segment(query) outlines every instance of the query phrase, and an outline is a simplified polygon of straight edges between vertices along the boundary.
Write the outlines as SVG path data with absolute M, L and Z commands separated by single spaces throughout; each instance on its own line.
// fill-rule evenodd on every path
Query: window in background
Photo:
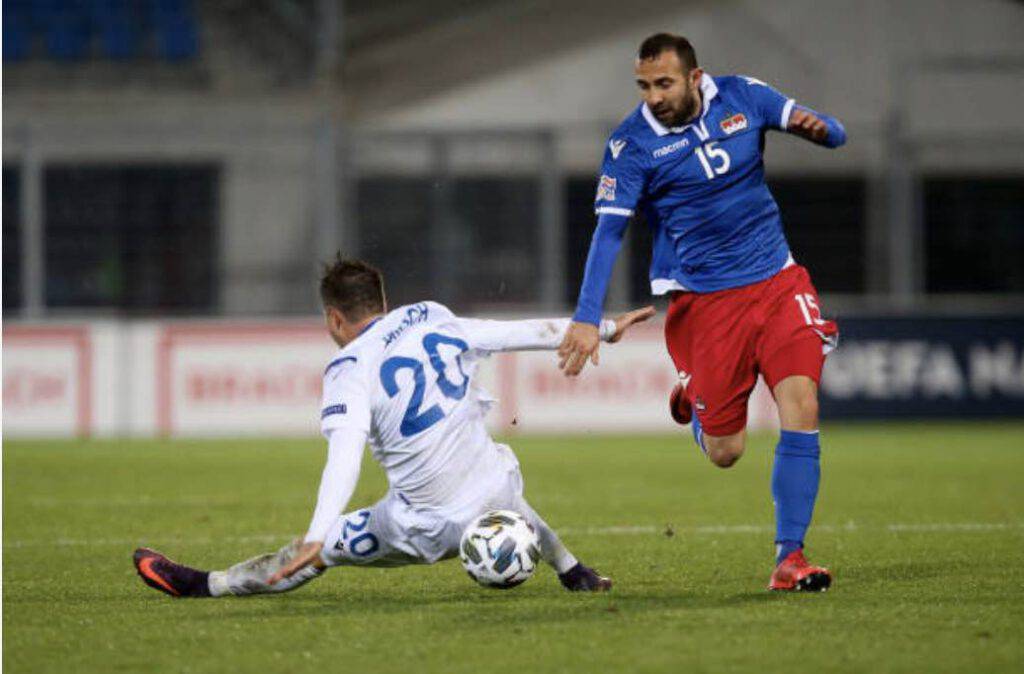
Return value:
M 432 298 L 462 312 L 486 310 L 512 304 L 525 304 L 539 300 L 540 277 L 536 266 L 540 257 L 538 224 L 539 212 L 537 180 L 530 178 L 454 178 L 438 181 L 430 178 L 381 176 L 364 178 L 358 183 L 356 211 L 358 215 L 360 256 L 380 267 L 385 274 L 391 306 Z
M 210 165 L 50 166 L 44 170 L 47 305 L 54 308 L 75 307 L 115 308 L 130 313 L 150 313 L 158 311 L 207 312 L 215 308 L 218 249 L 218 168 Z
M 357 214 L 359 251 L 360 257 L 380 268 L 385 275 L 385 288 L 389 304 L 393 307 L 430 298 L 431 262 L 425 238 L 430 230 L 431 214 L 431 184 L 428 179 L 416 177 L 374 177 L 361 179 L 358 183 L 354 210 Z
M 957 292 L 1024 293 L 1024 176 L 1007 177 L 946 176 L 929 178 L 924 181 L 924 217 L 926 236 L 926 290 L 931 293 Z
M 539 269 L 541 258 L 539 227 L 540 190 L 537 180 L 532 178 L 458 178 L 453 181 L 454 213 L 458 246 L 450 251 L 446 264 L 453 264 L 458 274 L 460 295 L 480 309 L 506 304 L 522 305 L 539 301 L 541 275 Z
M 865 291 L 866 261 L 866 181 L 859 177 L 814 178 L 794 177 L 769 180 L 769 186 L 780 208 L 784 230 L 792 252 L 797 262 L 807 268 L 816 287 L 821 292 L 844 293 L 861 293 Z
M 565 250 L 567 258 L 565 265 L 566 272 L 565 301 L 566 307 L 574 308 L 582 282 L 585 263 L 596 222 L 594 207 L 596 183 L 592 176 L 568 178 L 565 191 L 566 202 L 566 237 Z
M 2 279 L 3 286 L 2 297 L 2 305 L 4 312 L 19 308 L 22 303 L 21 280 L 22 261 L 21 240 L 21 219 L 20 170 L 13 167 L 4 167 L 2 171 L 2 222 L 3 235 L 2 239 L 3 249 L 2 262 L 3 266 Z

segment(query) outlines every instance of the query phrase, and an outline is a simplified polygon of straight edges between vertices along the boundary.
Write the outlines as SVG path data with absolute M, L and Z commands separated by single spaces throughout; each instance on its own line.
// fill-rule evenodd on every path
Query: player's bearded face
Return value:
M 698 115 L 701 103 L 698 86 L 702 72 L 698 67 L 687 72 L 674 51 L 664 51 L 657 58 L 638 60 L 635 68 L 638 87 L 647 106 L 659 121 L 666 126 L 672 127 L 684 124 Z

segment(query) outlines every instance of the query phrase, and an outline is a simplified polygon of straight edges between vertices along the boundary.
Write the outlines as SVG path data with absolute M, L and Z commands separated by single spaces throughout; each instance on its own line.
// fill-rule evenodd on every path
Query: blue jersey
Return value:
M 654 237 L 650 274 L 652 292 L 659 295 L 674 290 L 709 292 L 751 284 L 773 276 L 791 259 L 777 204 L 766 185 L 763 165 L 764 135 L 770 129 L 785 130 L 795 102 L 757 79 L 736 76 L 712 77 L 704 74 L 700 84 L 704 108 L 697 119 L 681 127 L 666 128 L 643 103 L 619 125 L 608 140 L 598 185 L 595 208 L 599 216 L 630 216 L 642 210 Z M 594 322 L 592 314 L 599 316 L 607 279 L 591 278 L 610 274 L 610 268 L 591 271 L 599 242 L 597 233 L 576 319 Z M 841 144 L 846 135 L 837 121 L 818 115 L 828 122 L 831 136 L 824 145 Z

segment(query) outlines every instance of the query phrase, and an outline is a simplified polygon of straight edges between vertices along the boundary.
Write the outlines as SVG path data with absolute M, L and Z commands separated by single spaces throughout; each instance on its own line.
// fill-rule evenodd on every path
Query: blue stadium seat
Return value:
M 18 61 L 26 59 L 29 55 L 31 47 L 31 33 L 28 25 L 18 12 L 9 10 L 5 1 L 3 12 L 2 32 L 3 48 L 3 61 Z
M 137 28 L 127 16 L 112 16 L 107 18 L 101 29 L 102 55 L 114 60 L 131 59 L 138 56 L 139 36 Z
M 181 61 L 195 58 L 198 53 L 198 32 L 195 24 L 188 15 L 164 18 L 157 26 L 158 40 L 158 48 L 160 57 L 169 61 Z
M 191 3 L 186 0 L 149 0 L 155 14 L 174 15 L 188 15 L 192 14 L 192 8 Z
M 195 58 L 198 52 L 198 37 L 194 26 L 190 20 L 177 20 L 166 23 L 159 28 L 158 41 L 160 56 L 169 61 L 180 61 Z
M 50 56 L 59 60 L 83 60 L 87 55 L 90 37 L 87 25 L 80 14 L 73 11 L 59 11 L 49 19 L 49 23 L 46 29 L 46 40 L 47 50 Z
M 142 34 L 138 6 L 127 0 L 92 0 L 89 6 L 89 17 L 92 29 L 100 38 L 101 52 L 103 56 L 116 60 L 136 58 L 139 54 L 139 47 L 142 40 Z
M 144 45 L 154 44 L 156 57 L 169 61 L 182 61 L 196 58 L 199 50 L 198 18 L 192 0 L 2 0 L 3 22 L 3 57 L 5 61 L 19 61 L 33 57 L 33 43 L 39 39 L 46 50 L 41 55 L 51 59 L 66 61 L 88 59 L 92 54 L 93 42 L 97 44 L 99 57 L 117 60 L 129 60 L 143 56 Z

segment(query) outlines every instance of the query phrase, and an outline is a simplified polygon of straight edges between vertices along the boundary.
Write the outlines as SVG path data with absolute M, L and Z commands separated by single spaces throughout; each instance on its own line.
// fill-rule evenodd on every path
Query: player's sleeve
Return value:
M 752 77 L 741 77 L 745 84 L 747 97 L 760 122 L 761 126 L 785 131 L 795 102 L 793 98 L 786 96 L 764 82 Z
M 331 528 L 346 507 L 353 493 L 359 477 L 364 446 L 367 439 L 367 433 L 352 428 L 340 427 L 327 432 L 328 444 L 328 456 L 322 475 L 315 509 L 304 542 L 323 542 Z
M 329 365 L 324 374 L 323 393 L 320 415 L 322 433 L 326 436 L 335 429 L 346 428 L 368 434 L 370 427 L 370 392 L 362 366 L 357 356 L 345 356 L 337 359 Z
M 568 318 L 516 320 L 510 321 L 480 319 L 458 318 L 457 322 L 468 339 L 469 347 L 484 352 L 541 350 L 554 350 L 561 344 L 570 322 Z M 615 333 L 615 321 L 607 319 L 600 323 L 600 337 L 607 342 Z
M 802 109 L 815 115 L 825 123 L 828 132 L 821 144 L 834 149 L 844 144 L 846 140 L 845 128 L 838 119 L 796 103 L 794 99 L 779 92 L 765 83 L 754 78 L 743 77 L 747 84 L 747 94 L 754 110 L 760 119 L 762 126 L 787 131 L 790 117 L 794 109 Z
M 634 140 L 624 137 L 618 137 L 613 134 L 606 145 L 595 197 L 595 212 L 599 215 L 605 213 L 626 216 L 632 216 L 643 194 L 645 183 L 645 170 L 642 151 Z
M 614 265 L 628 223 L 642 197 L 646 183 L 646 171 L 642 150 L 631 139 L 617 138 L 613 135 L 607 146 L 597 189 L 595 208 L 598 220 L 591 243 L 584 272 L 584 278 L 573 320 L 598 325 Z

